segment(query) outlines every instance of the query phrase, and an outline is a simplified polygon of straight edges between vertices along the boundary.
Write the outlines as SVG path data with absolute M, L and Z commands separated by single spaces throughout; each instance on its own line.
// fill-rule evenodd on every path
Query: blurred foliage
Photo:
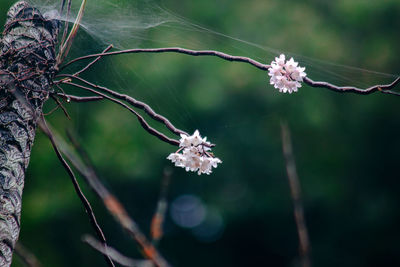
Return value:
M 399 162 L 400 150 L 400 125 L 397 117 L 398 97 L 380 94 L 365 96 L 338 93 L 303 86 L 297 94 L 284 95 L 271 88 L 267 74 L 245 64 L 224 62 L 215 58 L 196 58 L 177 54 L 153 55 L 136 54 L 104 59 L 85 75 L 87 79 L 100 83 L 149 103 L 156 111 L 170 119 L 176 126 L 190 132 L 197 129 L 217 145 L 214 151 L 224 162 L 211 176 L 198 176 L 175 168 L 168 198 L 170 202 L 182 195 L 196 196 L 209 214 L 218 214 L 220 228 L 215 236 L 207 236 L 207 231 L 181 228 L 168 216 L 165 226 L 166 235 L 160 244 L 160 250 L 174 266 L 298 266 L 298 243 L 289 188 L 282 157 L 279 122 L 284 118 L 290 125 L 312 248 L 313 266 L 399 266 L 400 216 L 396 213 L 400 202 Z M 323 63 L 307 57 L 389 73 L 399 73 L 400 21 L 400 4 L 398 0 L 374 1 L 346 0 L 333 1 L 323 0 L 293 1 L 252 0 L 190 1 L 164 0 L 163 7 L 206 27 L 241 39 L 292 53 L 306 66 L 310 77 L 342 84 L 368 85 L 391 80 L 385 76 Z M 68 121 L 60 110 L 46 117 L 61 135 L 68 128 L 74 131 L 90 154 L 103 181 L 122 201 L 146 234 L 149 230 L 149 223 L 156 205 L 164 167 L 171 165 L 165 157 L 176 149 L 161 142 L 144 131 L 130 113 L 111 103 L 67 104 L 72 120 Z M 27 176 L 23 201 L 22 227 L 20 241 L 34 253 L 45 266 L 106 266 L 102 257 L 79 240 L 84 233 L 94 233 L 69 179 L 43 134 L 38 131 Z M 207 48 L 268 61 L 278 54 L 207 31 L 181 30 L 177 27 L 161 27 L 148 31 L 148 39 L 141 46 L 160 47 L 156 40 L 164 40 L 162 46 L 178 45 L 190 48 Z M 136 245 L 119 228 L 90 190 L 82 182 L 82 186 L 91 202 L 111 246 L 132 257 L 140 257 Z M 99 51 L 106 47 L 81 31 L 70 57 Z M 4 14 L 14 1 L 4 0 L 0 2 L 0 14 Z M 49 100 L 45 110 L 49 110 L 55 105 Z M 14 266 L 21 266 L 16 256 Z M 156 123 L 152 122 L 155 127 L 166 131 Z

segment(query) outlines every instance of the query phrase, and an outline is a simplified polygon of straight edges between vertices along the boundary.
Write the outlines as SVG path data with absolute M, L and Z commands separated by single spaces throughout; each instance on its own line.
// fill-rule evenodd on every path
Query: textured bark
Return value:
M 55 56 L 55 47 L 58 30 L 58 21 L 44 19 L 38 10 L 29 6 L 27 2 L 21 1 L 12 6 L 7 15 L 7 19 L 0 46 L 0 266 L 10 266 L 14 247 L 18 238 L 20 229 L 21 200 L 24 183 L 25 172 L 29 162 L 31 148 L 34 140 L 37 119 L 41 116 L 43 103 L 48 99 L 52 80 L 56 71 Z

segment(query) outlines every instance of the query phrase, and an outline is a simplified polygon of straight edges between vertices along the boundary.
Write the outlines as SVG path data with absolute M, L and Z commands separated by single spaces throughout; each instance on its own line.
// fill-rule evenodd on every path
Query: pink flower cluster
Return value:
M 211 149 L 211 143 L 206 141 L 206 137 L 202 138 L 199 134 L 199 130 L 196 130 L 193 135 L 189 136 L 181 133 L 180 145 L 180 149 L 176 152 L 171 154 L 166 158 L 173 162 L 176 167 L 181 167 L 188 171 L 196 172 L 197 170 L 198 175 L 204 173 L 208 175 L 212 172 L 212 168 L 216 168 L 218 164 L 223 163 L 220 159 L 213 156 L 213 154 L 209 152 Z
M 292 57 L 291 59 L 286 61 L 284 53 L 279 56 L 275 58 L 275 60 L 271 62 L 271 67 L 267 70 L 269 71 L 268 75 L 271 77 L 270 82 L 275 88 L 279 89 L 279 91 L 284 93 L 289 92 L 287 93 L 297 92 L 299 87 L 301 87 L 301 83 L 306 75 L 304 67 L 299 67 L 297 61 L 296 63 Z

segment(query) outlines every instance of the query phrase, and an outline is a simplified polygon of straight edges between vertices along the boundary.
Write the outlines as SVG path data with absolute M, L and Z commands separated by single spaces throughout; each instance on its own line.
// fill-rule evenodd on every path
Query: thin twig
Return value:
M 53 100 L 57 103 L 57 107 L 60 107 L 62 110 L 65 116 L 70 120 L 71 120 L 71 118 L 67 111 L 60 101 L 59 100 L 55 95 L 50 95 Z
M 60 8 L 59 13 L 62 14 L 64 9 L 66 0 L 62 0 Z
M 85 67 L 73 74 L 73 76 L 79 76 L 79 75 L 87 70 L 98 61 L 103 57 L 101 56 L 99 56 L 96 58 L 88 64 Z M 110 45 L 104 50 L 103 51 L 104 54 L 106 52 L 113 48 L 113 45 L 112 44 Z
M 19 256 L 26 266 L 31 267 L 40 267 L 41 265 L 39 261 L 36 256 L 25 247 L 19 242 L 18 241 L 15 247 L 15 253 Z
M 382 91 L 380 92 L 385 93 L 397 95 L 395 92 L 389 91 L 391 89 L 398 85 L 400 82 L 400 77 L 396 78 L 392 83 L 383 85 L 375 85 L 365 89 L 361 89 L 356 87 L 348 86 L 344 86 L 342 87 L 331 84 L 327 82 L 319 81 L 314 81 L 308 77 L 304 77 L 304 82 L 312 87 L 326 88 L 337 92 L 347 93 L 348 92 L 365 95 L 373 93 L 377 91 Z
M 89 91 L 102 97 L 120 105 L 127 109 L 136 116 L 142 127 L 150 134 L 155 136 L 161 140 L 172 145 L 179 146 L 179 141 L 168 137 L 162 133 L 151 127 L 147 122 L 141 115 L 126 104 L 118 100 L 107 95 L 90 88 L 85 86 L 70 82 L 71 81 L 64 81 L 64 84 L 66 84 L 79 88 Z
M 163 177 L 162 181 L 161 190 L 155 213 L 154 214 L 151 222 L 151 226 L 150 228 L 152 240 L 155 245 L 160 241 L 163 236 L 163 224 L 165 220 L 165 215 L 168 207 L 167 196 L 168 189 L 171 179 L 172 170 L 170 168 L 166 168 L 163 173 Z
M 143 102 L 139 101 L 128 95 L 119 93 L 102 86 L 92 83 L 80 77 L 77 77 L 73 75 L 65 74 L 61 74 L 56 77 L 64 77 L 78 80 L 92 87 L 101 91 L 109 94 L 116 98 L 127 102 L 133 106 L 141 109 L 145 111 L 151 118 L 164 124 L 170 131 L 179 136 L 181 134 L 189 135 L 188 133 L 175 127 L 168 119 L 161 115 L 157 113 L 147 104 Z
M 70 0 L 68 0 L 67 7 L 66 17 L 64 25 L 64 29 L 60 44 L 62 44 L 64 43 L 68 33 L 69 23 L 69 17 L 71 9 L 71 5 L 72 1 Z M 62 7 L 60 14 L 62 14 L 64 8 L 65 2 L 65 0 L 63 0 Z M 62 45 L 60 45 L 60 48 L 61 49 Z M 59 51 L 59 52 L 60 54 L 61 50 Z
M 86 243 L 96 250 L 100 252 L 105 255 L 109 256 L 111 258 L 116 262 L 124 266 L 131 267 L 150 267 L 154 266 L 151 261 L 147 260 L 135 260 L 125 256 L 113 248 L 108 246 L 107 248 L 104 248 L 101 243 L 92 237 L 88 235 L 84 235 L 81 240 Z
M 186 49 L 178 47 L 171 47 L 169 48 L 162 48 L 136 49 L 132 49 L 102 53 L 88 55 L 76 58 L 70 61 L 61 67 L 60 70 L 75 62 L 82 60 L 100 56 L 109 56 L 122 54 L 145 53 L 166 53 L 171 52 L 185 54 L 193 56 L 213 56 L 221 58 L 228 61 L 239 62 L 243 62 L 248 63 L 262 70 L 268 70 L 270 65 L 263 64 L 257 61 L 247 57 L 237 56 L 230 55 L 222 52 L 210 50 L 194 50 Z
M 68 54 L 71 46 L 75 37 L 80 26 L 80 23 L 82 19 L 84 12 L 86 6 L 87 0 L 82 0 L 82 2 L 75 21 L 71 30 L 65 42 L 60 45 L 61 48 L 57 57 L 57 65 L 61 63 L 65 58 Z
M 52 108 L 49 112 L 45 113 L 42 114 L 45 116 L 51 115 L 54 111 L 55 112 L 59 107 L 59 105 L 56 105 L 56 106 Z
M 102 100 L 105 99 L 101 96 L 89 96 L 85 97 L 72 95 L 61 93 L 56 93 L 58 94 L 56 95 L 61 97 L 68 102 L 72 101 L 77 102 L 89 102 Z
M 297 227 L 298 234 L 299 240 L 299 248 L 302 267 L 311 267 L 310 254 L 310 244 L 307 227 L 305 221 L 304 210 L 301 197 L 301 192 L 299 180 L 296 169 L 296 165 L 294 157 L 293 152 L 290 135 L 290 131 L 287 124 L 285 122 L 281 122 L 282 147 L 285 160 L 286 164 L 286 168 L 294 209 L 294 215 Z
M 100 56 L 110 56 L 122 54 L 145 53 L 179 53 L 194 56 L 213 56 L 221 58 L 228 61 L 234 61 L 247 63 L 255 67 L 264 71 L 268 70 L 270 67 L 270 65 L 261 63 L 248 57 L 236 56 L 231 55 L 217 51 L 209 50 L 193 50 L 177 47 L 171 47 L 169 48 L 160 48 L 138 49 L 130 49 L 126 50 L 95 54 L 79 57 L 70 61 L 60 68 L 63 69 L 71 64 L 81 60 L 87 59 Z M 350 86 L 345 86 L 341 87 L 326 82 L 314 81 L 307 77 L 304 78 L 304 82 L 312 87 L 326 88 L 337 92 L 348 93 L 348 92 L 353 93 L 365 95 L 378 91 L 384 92 L 386 90 L 392 89 L 400 83 L 400 77 L 399 77 L 389 84 L 379 85 L 375 85 L 371 87 L 365 89 L 361 89 L 356 87 Z M 386 93 L 395 95 L 399 95 L 391 91 L 387 91 Z
M 170 265 L 167 262 L 141 231 L 136 223 L 128 214 L 123 205 L 119 202 L 115 196 L 111 194 L 105 186 L 101 182 L 97 176 L 93 168 L 90 164 L 90 162 L 81 162 L 79 159 L 68 153 L 64 153 L 85 179 L 88 184 L 102 201 L 110 213 L 123 229 L 128 232 L 131 237 L 137 242 L 141 249 L 144 256 L 153 262 L 158 267 L 166 267 Z M 74 146 L 84 161 L 87 161 L 88 155 L 76 140 L 72 139 L 71 140 Z
M 391 90 L 383 90 L 385 91 L 381 91 L 381 93 L 388 94 L 397 95 L 395 96 L 400 96 L 400 92 L 396 92 Z
M 106 247 L 106 241 L 105 237 L 101 228 L 97 222 L 95 215 L 89 201 L 87 199 L 83 193 L 75 176 L 75 175 L 70 167 L 61 154 L 57 145 L 54 135 L 47 125 L 43 117 L 42 116 L 40 122 L 39 120 L 39 125 L 44 133 L 48 136 L 49 139 L 58 158 L 69 175 L 73 184 L 74 188 L 84 207 L 89 217 L 89 219 L 98 237 L 102 242 L 104 247 Z M 104 257 L 106 261 L 109 266 L 113 267 L 115 266 L 111 259 L 107 256 Z

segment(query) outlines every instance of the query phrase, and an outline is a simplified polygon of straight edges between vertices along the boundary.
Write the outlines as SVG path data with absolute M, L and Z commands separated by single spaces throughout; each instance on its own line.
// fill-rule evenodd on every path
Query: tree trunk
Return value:
M 55 50 L 56 39 L 58 31 L 58 21 L 46 20 L 37 9 L 33 8 L 26 2 L 20 1 L 12 6 L 7 15 L 7 19 L 0 46 L 0 266 L 10 266 L 13 252 L 20 230 L 21 200 L 24 183 L 25 172 L 29 162 L 31 148 L 34 140 L 37 119 L 41 116 L 43 103 L 48 99 L 52 80 L 56 71 Z

